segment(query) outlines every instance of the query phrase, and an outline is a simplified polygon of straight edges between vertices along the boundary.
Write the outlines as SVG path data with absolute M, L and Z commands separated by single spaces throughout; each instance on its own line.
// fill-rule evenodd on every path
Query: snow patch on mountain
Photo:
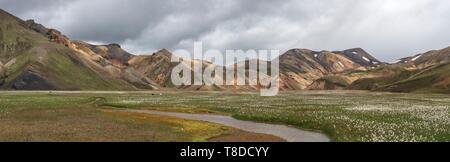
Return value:
M 415 61 L 423 55 L 420 54 L 415 57 L 411 59 L 411 61 Z
M 364 57 L 362 57 L 365 61 L 370 62 L 372 61 L 366 57 L 362 56 Z

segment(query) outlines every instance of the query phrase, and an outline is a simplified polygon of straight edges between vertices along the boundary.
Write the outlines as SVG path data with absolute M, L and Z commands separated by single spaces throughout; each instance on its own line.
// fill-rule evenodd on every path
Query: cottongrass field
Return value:
M 229 114 L 238 119 L 274 123 L 284 124 L 303 129 L 322 132 L 329 136 L 333 141 L 370 142 L 425 142 L 450 141 L 450 96 L 438 94 L 414 94 L 348 91 L 310 91 L 306 92 L 284 92 L 275 97 L 262 97 L 255 93 L 229 93 L 207 92 L 181 92 L 145 94 L 107 95 L 102 106 L 113 108 L 147 109 L 165 111 L 172 111 L 192 113 L 210 113 Z

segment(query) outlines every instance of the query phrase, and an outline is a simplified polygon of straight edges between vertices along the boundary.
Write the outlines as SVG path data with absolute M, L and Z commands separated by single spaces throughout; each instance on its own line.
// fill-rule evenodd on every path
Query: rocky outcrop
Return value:
M 85 42 L 79 41 L 73 41 L 72 44 L 73 44 L 75 49 L 83 52 L 92 54 L 100 57 L 102 57 L 97 59 L 98 62 L 103 65 L 107 64 L 111 64 L 115 66 L 120 68 L 124 68 L 128 66 L 128 63 L 133 56 L 133 55 L 122 49 L 119 44 L 99 45 L 93 45 Z
M 56 43 L 61 44 L 67 47 L 73 48 L 73 47 L 70 40 L 64 35 L 62 35 L 62 33 L 57 30 L 53 29 L 50 29 L 49 31 L 48 29 L 47 36 L 51 42 L 55 42 Z
M 73 47 L 69 38 L 61 33 L 61 32 L 55 29 L 49 29 L 44 26 L 41 24 L 36 23 L 34 20 L 28 20 L 26 21 L 25 22 L 26 26 L 34 31 L 47 37 L 51 42 L 55 42 L 56 43 L 61 44 L 67 47 L 73 48 Z
M 42 34 L 43 35 L 47 35 L 49 29 L 48 29 L 44 26 L 41 24 L 36 23 L 35 21 L 31 19 L 32 20 L 29 20 L 25 21 L 26 27 L 27 27 L 38 33 Z

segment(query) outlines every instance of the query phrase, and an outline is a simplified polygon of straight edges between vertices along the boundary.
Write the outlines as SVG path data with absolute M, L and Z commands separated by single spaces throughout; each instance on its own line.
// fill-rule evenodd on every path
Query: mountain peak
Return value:
M 362 48 L 356 47 L 358 48 L 352 48 L 341 51 L 332 51 L 335 53 L 340 53 L 349 54 L 360 55 L 358 54 L 365 55 L 370 55 Z
M 363 66 L 372 66 L 370 67 L 377 66 L 386 63 L 382 62 L 361 48 L 353 48 L 342 51 L 334 51 L 333 53 L 339 54 Z
M 170 51 L 164 48 L 160 50 L 153 54 L 156 55 L 160 55 L 164 56 L 168 58 L 171 58 L 172 54 Z
M 356 51 L 364 51 L 364 49 L 360 47 L 355 47 L 357 48 L 352 48 L 345 50 L 347 51 L 351 51 L 349 50 Z
M 120 45 L 116 43 L 113 43 L 106 46 L 109 46 L 118 48 L 122 48 L 121 47 Z
M 162 49 L 161 49 L 157 52 L 160 53 L 170 53 L 170 51 L 168 49 L 164 48 Z

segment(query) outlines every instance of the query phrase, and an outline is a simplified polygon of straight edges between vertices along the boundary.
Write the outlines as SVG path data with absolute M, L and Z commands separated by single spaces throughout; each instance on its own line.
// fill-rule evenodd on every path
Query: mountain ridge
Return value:
M 216 85 L 212 86 L 176 86 L 172 83 L 170 78 L 173 68 L 180 64 L 171 62 L 172 53 L 165 48 L 150 55 L 134 55 L 122 49 L 119 44 L 94 45 L 81 41 L 71 40 L 58 30 L 48 28 L 31 20 L 24 21 L 0 9 L 0 82 L 0 89 L 13 90 L 144 90 L 167 89 L 198 90 L 239 90 L 243 91 L 258 90 L 262 86 L 220 86 Z M 450 60 L 450 47 L 439 50 L 435 50 L 409 57 L 402 58 L 396 63 L 391 64 L 380 61 L 361 48 L 354 48 L 341 51 L 316 51 L 305 49 L 292 49 L 279 56 L 280 64 L 280 90 L 316 90 L 347 89 L 404 92 L 422 91 L 431 87 L 433 91 L 448 92 L 450 80 L 446 72 L 447 64 Z M 184 60 L 187 65 L 201 64 L 204 69 L 208 66 L 225 67 L 198 60 Z M 237 64 L 233 66 L 244 66 L 248 71 L 248 63 L 252 61 L 259 61 L 260 65 L 268 65 L 272 61 L 248 60 Z M 424 79 L 424 76 L 433 77 L 433 80 Z M 247 73 L 245 79 L 249 82 Z M 414 82 L 418 87 L 412 86 Z

